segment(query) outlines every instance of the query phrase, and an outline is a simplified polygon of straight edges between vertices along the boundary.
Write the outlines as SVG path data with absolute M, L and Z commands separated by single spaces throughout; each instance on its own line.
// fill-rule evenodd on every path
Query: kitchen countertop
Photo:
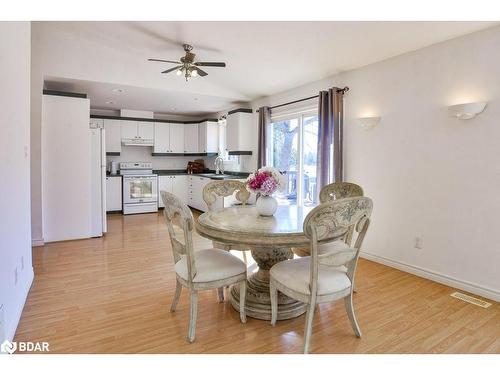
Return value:
M 212 170 L 207 170 L 207 172 L 201 173 L 189 174 L 184 170 L 177 170 L 153 170 L 153 174 L 160 176 L 171 175 L 189 175 L 196 176 L 205 177 L 216 180 L 227 179 L 242 179 L 248 177 L 249 173 L 245 172 L 239 172 L 225 171 L 223 176 L 210 176 L 216 172 Z M 123 177 L 119 173 L 115 175 L 110 174 L 108 170 L 105 175 L 108 177 Z
M 153 170 L 153 173 L 160 176 L 165 175 L 190 175 L 194 176 L 205 177 L 216 180 L 225 179 L 239 179 L 248 177 L 249 173 L 243 172 L 239 172 L 225 171 L 223 176 L 210 176 L 216 172 L 212 170 L 208 170 L 203 173 L 199 173 L 189 174 L 184 170 Z

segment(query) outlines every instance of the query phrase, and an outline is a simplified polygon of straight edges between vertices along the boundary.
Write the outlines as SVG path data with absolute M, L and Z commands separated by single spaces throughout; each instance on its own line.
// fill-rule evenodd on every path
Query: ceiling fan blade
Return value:
M 166 70 L 161 72 L 162 73 L 167 73 L 177 70 L 183 66 L 181 65 L 179 66 L 177 66 Z
M 226 63 L 222 62 L 197 62 L 193 64 L 197 66 L 215 67 L 226 67 Z
M 194 68 L 197 72 L 199 76 L 203 77 L 207 75 L 208 75 L 208 73 L 197 67 L 192 67 L 193 70 Z
M 176 61 L 165 60 L 159 59 L 148 59 L 148 61 L 166 62 L 167 63 L 181 64 L 180 62 Z

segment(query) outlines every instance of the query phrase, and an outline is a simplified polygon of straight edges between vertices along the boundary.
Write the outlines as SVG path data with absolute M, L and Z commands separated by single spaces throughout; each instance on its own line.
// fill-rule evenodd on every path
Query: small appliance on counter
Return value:
M 110 162 L 110 166 L 109 170 L 111 175 L 117 175 L 118 163 L 116 161 L 112 161 Z
M 152 212 L 158 212 L 157 191 L 157 175 L 152 172 L 152 162 L 119 162 L 120 173 L 123 177 L 123 214 L 130 214 Z

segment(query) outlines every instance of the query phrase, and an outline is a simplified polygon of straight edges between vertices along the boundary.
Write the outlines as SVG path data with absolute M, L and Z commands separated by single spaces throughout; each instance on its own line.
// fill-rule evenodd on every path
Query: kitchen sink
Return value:
M 240 177 L 232 175 L 224 174 L 207 173 L 205 174 L 197 174 L 202 177 L 207 177 L 207 178 L 220 180 L 225 179 L 236 179 L 240 178 Z

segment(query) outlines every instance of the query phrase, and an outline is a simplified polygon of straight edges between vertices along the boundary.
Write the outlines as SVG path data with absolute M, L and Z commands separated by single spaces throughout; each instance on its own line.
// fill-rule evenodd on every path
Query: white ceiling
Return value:
M 335 22 L 36 22 L 36 37 L 44 46 L 39 53 L 56 56 L 60 53 L 65 61 L 54 62 L 52 68 L 46 67 L 47 88 L 61 89 L 68 88 L 89 93 L 92 107 L 114 109 L 124 108 L 150 110 L 157 112 L 200 115 L 213 113 L 237 106 L 239 102 L 249 101 L 280 92 L 348 70 L 366 65 L 495 25 L 493 22 Z M 187 82 L 173 73 L 165 75 L 159 72 L 174 65 L 145 61 L 149 58 L 176 60 L 184 54 L 181 43 L 193 44 L 198 59 L 204 61 L 226 61 L 227 68 L 206 68 L 208 76 L 195 78 Z M 98 47 L 100 60 L 90 59 L 80 68 L 76 59 L 72 60 L 72 55 L 79 53 L 92 55 Z M 106 56 L 120 56 L 120 63 Z M 113 88 L 124 88 L 122 93 L 113 92 Z M 69 68 L 63 64 L 72 65 L 73 71 Z M 49 58 L 42 59 L 48 65 Z

